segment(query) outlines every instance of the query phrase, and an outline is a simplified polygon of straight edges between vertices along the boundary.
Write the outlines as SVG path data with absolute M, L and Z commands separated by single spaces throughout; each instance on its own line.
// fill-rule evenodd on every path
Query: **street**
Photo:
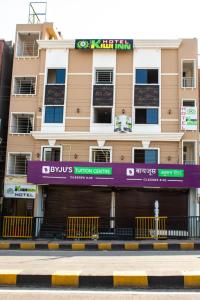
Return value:
M 50 290 L 20 289 L 0 289 L 0 299 L 5 300 L 56 300 L 65 300 L 63 299 L 72 300 L 107 300 L 105 299 L 112 300 L 147 300 L 145 299 L 152 300 L 190 300 L 200 300 L 200 295 L 198 291 L 189 291 L 191 292 L 180 290 L 182 291 L 140 291 L 136 290 L 118 291 L 108 291 L 102 290 L 92 291 L 82 290 L 78 291 L 72 290 Z

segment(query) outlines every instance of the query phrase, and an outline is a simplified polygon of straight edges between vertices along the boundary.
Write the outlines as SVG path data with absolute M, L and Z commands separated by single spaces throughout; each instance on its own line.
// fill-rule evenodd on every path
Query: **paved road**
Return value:
M 49 290 L 39 290 L 7 289 L 0 289 L 0 299 L 5 300 L 56 300 L 102 300 L 200 300 L 200 293 L 193 291 L 188 292 L 186 291 L 161 291 L 163 292 L 157 291 L 111 291 L 100 291 L 102 290 L 94 291 L 89 291 L 85 290 L 77 291 L 71 291 Z
M 0 251 L 0 270 L 17 270 L 23 273 L 24 272 L 34 274 L 49 274 L 55 271 L 63 270 L 72 271 L 80 271 L 81 274 L 88 275 L 92 274 L 97 275 L 102 275 L 111 274 L 115 271 L 146 271 L 148 275 L 153 275 L 172 274 L 177 275 L 182 274 L 183 271 L 200 271 L 200 251 L 191 252 L 191 251 L 184 252 L 176 251 L 159 252 L 147 251 L 134 252 L 120 251 L 104 251 L 100 252 L 96 251 L 86 251 L 82 252 L 78 251 L 37 251 L 7 250 L 5 251 Z

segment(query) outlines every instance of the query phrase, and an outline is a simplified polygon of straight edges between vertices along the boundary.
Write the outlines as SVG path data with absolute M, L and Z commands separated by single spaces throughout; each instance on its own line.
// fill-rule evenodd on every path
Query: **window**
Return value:
M 195 100 L 183 100 L 183 106 L 186 107 L 195 107 Z
M 17 56 L 30 57 L 34 56 L 38 56 L 38 45 L 37 40 L 39 40 L 39 33 L 28 32 L 24 32 L 22 33 L 18 33 L 17 46 Z
M 91 153 L 92 162 L 111 162 L 111 149 L 101 148 L 92 148 Z
M 182 64 L 182 87 L 190 88 L 195 87 L 195 61 L 191 60 L 184 60 Z
M 136 108 L 135 111 L 135 124 L 158 124 L 158 109 L 156 108 Z
M 31 156 L 30 154 L 18 153 L 20 154 L 15 154 L 11 153 L 13 154 L 9 154 L 9 164 L 8 171 L 9 175 L 26 175 L 27 171 L 27 161 L 30 160 Z
M 58 148 L 54 147 L 45 147 L 43 148 L 43 152 L 42 159 L 45 161 L 60 161 L 61 153 L 61 149 L 57 147 Z
M 137 163 L 158 163 L 158 150 L 152 149 L 147 149 L 149 150 L 143 149 L 134 149 L 134 162 Z
M 48 69 L 47 84 L 65 84 L 65 69 Z
M 96 70 L 96 84 L 112 84 L 113 82 L 113 70 Z
M 31 114 L 12 114 L 12 120 L 11 129 L 11 133 L 30 133 L 33 129 L 33 115 Z
M 136 84 L 158 84 L 158 69 L 136 69 Z
M 109 108 L 105 107 L 95 107 L 94 110 L 94 123 L 112 123 L 112 108 L 108 107 Z
M 45 109 L 45 123 L 63 123 L 63 107 L 61 106 L 46 106 Z
M 35 94 L 36 78 L 34 77 L 15 77 L 14 82 L 14 94 L 18 95 L 22 95 L 26 94 L 27 95 L 31 94 Z

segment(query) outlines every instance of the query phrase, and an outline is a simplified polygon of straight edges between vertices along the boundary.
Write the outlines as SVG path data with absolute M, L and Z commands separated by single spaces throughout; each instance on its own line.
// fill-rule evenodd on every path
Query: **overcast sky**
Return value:
M 200 39 L 200 0 L 48 0 L 47 15 L 47 21 L 54 22 L 58 30 L 62 32 L 64 38 L 135 38 L 139 39 L 158 38 L 177 38 L 186 37 L 191 38 L 196 37 Z M 27 23 L 28 17 L 28 8 L 30 0 L 0 0 L 0 7 L 1 16 L 0 21 L 0 37 L 9 40 L 14 40 L 15 26 L 18 23 Z

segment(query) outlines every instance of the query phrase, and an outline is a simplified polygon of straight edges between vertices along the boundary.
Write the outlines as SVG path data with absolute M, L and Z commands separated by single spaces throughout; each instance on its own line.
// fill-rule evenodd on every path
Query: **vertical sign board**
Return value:
M 181 109 L 181 130 L 197 130 L 197 107 L 190 107 L 182 106 Z
M 76 39 L 75 42 L 75 48 L 78 49 L 102 49 L 121 50 L 133 50 L 133 40 L 127 39 Z

